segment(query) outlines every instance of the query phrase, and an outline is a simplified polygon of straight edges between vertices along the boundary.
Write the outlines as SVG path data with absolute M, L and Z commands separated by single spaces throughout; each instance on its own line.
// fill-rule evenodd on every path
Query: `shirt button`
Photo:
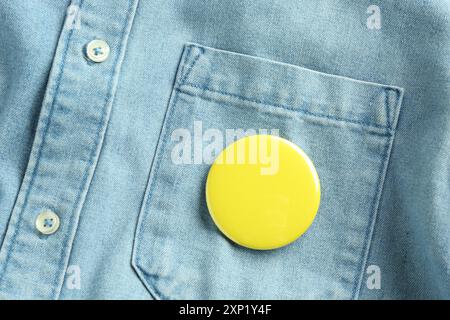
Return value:
M 37 216 L 35 226 L 36 224 L 36 229 L 43 234 L 48 235 L 55 233 L 58 229 L 60 225 L 60 220 L 57 214 L 56 215 L 53 211 L 47 210 L 46 210 L 42 212 Z
M 88 59 L 93 62 L 99 63 L 105 61 L 108 57 L 110 52 L 110 48 L 108 44 L 103 40 L 95 39 L 97 40 L 93 40 L 87 44 L 85 53 L 87 58 Z

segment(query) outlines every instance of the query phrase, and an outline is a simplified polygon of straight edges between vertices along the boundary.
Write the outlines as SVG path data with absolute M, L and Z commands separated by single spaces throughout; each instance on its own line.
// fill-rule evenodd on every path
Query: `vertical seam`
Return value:
M 359 265 L 359 274 L 358 281 L 356 281 L 354 286 L 352 295 L 352 299 L 357 299 L 362 283 L 363 276 L 365 271 L 365 266 L 367 262 L 369 249 L 371 244 L 373 231 L 376 221 L 377 214 L 383 188 L 389 156 L 389 151 L 391 143 L 391 137 L 385 145 L 383 152 L 382 165 L 379 172 L 377 180 L 376 189 L 376 194 L 372 202 L 371 209 L 371 213 L 369 221 L 364 238 L 365 239 L 363 248 L 361 261 Z
M 74 219 L 78 217 L 78 220 L 85 201 L 83 203 L 79 203 L 83 193 L 88 191 L 95 171 L 104 137 L 102 135 L 108 124 L 106 117 L 108 113 L 112 108 L 114 95 L 110 92 L 114 90 L 113 84 L 115 75 L 119 73 L 118 66 L 119 58 L 121 57 L 124 44 L 124 37 L 127 25 L 130 19 L 132 5 L 134 0 L 128 0 L 127 16 L 125 18 L 120 35 L 120 45 L 114 61 L 110 77 L 106 94 L 104 100 L 102 115 L 97 127 L 95 148 L 93 148 L 89 157 L 88 164 L 84 173 L 72 211 L 70 217 L 70 225 L 74 224 Z M 55 278 L 53 289 L 53 295 L 57 300 L 64 284 L 65 272 L 62 272 L 62 279 Z M 69 243 L 69 251 L 66 256 L 62 255 L 58 268 L 60 269 L 69 262 L 71 255 L 71 246 Z M 71 233 L 67 233 L 63 243 L 67 244 Z M 77 211 L 77 203 L 79 206 L 80 213 L 77 215 L 73 214 Z M 76 227 L 74 232 L 72 232 L 72 238 L 74 238 L 76 233 Z M 92 165 L 94 166 L 91 173 L 89 169 Z M 58 287 L 58 281 L 61 281 L 61 285 Z M 112 105 L 108 108 L 109 102 Z M 89 176 L 92 176 L 89 182 Z M 75 223 L 78 224 L 77 220 Z
M 171 122 L 172 117 L 175 112 L 176 103 L 178 102 L 179 93 L 175 86 L 172 90 L 173 100 L 169 104 L 158 141 L 158 144 L 155 153 L 155 158 L 150 173 L 146 188 L 146 195 L 144 196 L 143 203 L 139 216 L 135 239 L 135 247 L 133 250 L 133 258 L 137 273 L 152 296 L 156 299 L 167 299 L 167 297 L 162 295 L 155 285 L 149 283 L 145 278 L 142 271 L 142 267 L 140 267 L 140 261 L 139 256 L 142 240 L 144 221 L 148 214 L 147 208 L 149 207 L 153 193 L 153 186 L 155 182 L 161 162 L 162 155 L 166 145 L 167 139 L 162 139 L 166 134 Z M 192 63 L 187 64 L 193 45 L 188 47 L 185 58 L 182 65 L 180 74 L 181 80 L 177 82 L 182 84 L 189 73 L 202 54 L 203 50 L 197 54 Z M 186 65 L 188 71 L 184 72 Z
M 386 121 L 387 121 L 387 125 L 391 130 L 391 118 L 390 101 L 389 97 L 390 93 L 390 89 L 385 89 L 384 94 L 385 92 L 385 106 L 387 114 Z
M 378 183 L 378 187 L 375 205 L 371 218 L 371 222 L 366 232 L 366 240 L 364 253 L 360 266 L 360 275 L 358 280 L 355 285 L 352 296 L 353 300 L 359 299 L 364 276 L 372 247 L 373 237 L 378 219 L 382 197 L 388 169 L 389 167 L 391 155 L 396 133 L 397 122 L 395 122 L 395 128 L 391 128 L 392 132 L 392 135 L 389 139 L 384 151 L 384 160 L 383 158 L 384 165 L 380 174 Z M 403 96 L 401 91 L 396 90 L 397 96 L 397 100 L 395 106 L 395 114 L 397 118 L 399 114 Z
M 166 134 L 172 118 L 179 95 L 178 91 L 174 90 L 175 95 L 172 103 L 170 103 L 167 115 L 167 119 L 164 123 L 162 131 L 159 138 L 159 146 L 157 147 L 154 166 L 151 170 L 149 181 L 147 185 L 148 193 L 144 200 L 144 204 L 141 209 L 139 225 L 138 230 L 136 235 L 137 241 L 136 245 L 135 258 L 136 266 L 141 270 L 140 263 L 139 254 L 141 246 L 143 233 L 144 220 L 149 214 L 147 208 L 149 207 L 152 197 L 154 188 L 152 188 L 155 183 L 159 168 L 162 161 L 162 155 L 164 151 L 166 145 L 167 139 L 162 139 Z M 141 278 L 149 291 L 156 299 L 161 299 L 161 296 L 156 288 L 156 287 L 150 285 L 142 274 L 141 271 Z
M 185 66 L 183 66 L 181 77 L 180 81 L 179 79 L 179 84 L 180 86 L 183 85 L 188 78 L 195 65 L 204 52 L 204 49 L 200 47 L 195 46 L 195 49 L 196 48 L 200 51 L 194 58 L 192 63 L 189 64 L 185 72 Z M 191 45 L 190 47 L 189 45 L 189 51 L 188 51 L 185 63 L 186 66 L 187 61 L 191 54 L 191 48 L 195 45 Z
M 5 239 L 11 246 L 8 251 L 7 245 L 5 242 L 6 255 L 4 264 L 0 273 L 0 286 L 2 286 L 2 281 L 6 272 L 11 255 L 11 253 L 14 249 L 18 231 L 23 222 L 23 213 L 27 204 L 29 194 L 33 186 L 37 170 L 39 166 L 42 150 L 45 143 L 48 130 L 55 107 L 56 99 L 59 92 L 61 80 L 63 73 L 68 51 L 69 44 L 73 34 L 73 28 L 71 28 L 64 43 L 64 49 L 59 70 L 58 71 L 58 75 L 55 81 L 56 85 L 55 91 L 53 95 L 53 99 L 51 103 L 50 110 L 44 125 L 42 132 L 42 139 L 38 148 L 36 158 L 36 162 L 32 170 L 30 181 L 25 194 L 23 202 L 17 217 L 17 220 L 13 234 L 10 239 Z M 81 0 L 79 4 L 80 10 L 84 0 Z

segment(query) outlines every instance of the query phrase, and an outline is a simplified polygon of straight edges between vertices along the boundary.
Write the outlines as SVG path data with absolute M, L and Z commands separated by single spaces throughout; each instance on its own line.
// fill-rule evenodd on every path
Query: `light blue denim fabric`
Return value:
M 97 1 L 87 0 L 61 1 L 0 1 L 0 299 L 305 299 L 355 299 L 450 298 L 450 81 L 450 6 L 448 1 L 328 1 L 273 0 L 269 1 L 133 0 Z M 248 250 L 227 240 L 213 224 L 205 204 L 204 187 L 209 164 L 175 164 L 171 156 L 175 143 L 172 132 L 182 127 L 193 133 L 196 122 L 204 129 L 278 129 L 280 135 L 301 147 L 314 162 L 322 184 L 321 206 L 312 227 L 294 243 L 278 250 L 262 251 Z M 84 46 L 93 39 L 106 39 L 112 51 L 104 63 L 93 63 L 84 58 Z M 53 210 L 62 220 L 57 233 L 45 236 L 35 229 L 36 216 L 44 210 Z M 374 270 L 379 271 L 379 288 L 370 285 Z

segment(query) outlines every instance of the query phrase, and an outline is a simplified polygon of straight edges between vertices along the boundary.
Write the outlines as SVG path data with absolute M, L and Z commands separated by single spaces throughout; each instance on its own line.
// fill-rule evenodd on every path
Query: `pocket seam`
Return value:
M 150 172 L 143 200 L 143 203 L 140 209 L 139 216 L 135 233 L 135 240 L 132 251 L 132 259 L 131 263 L 138 276 L 153 298 L 157 300 L 167 300 L 169 299 L 160 293 L 156 286 L 147 281 L 143 273 L 144 271 L 140 266 L 139 258 L 139 253 L 141 246 L 143 234 L 143 221 L 149 214 L 147 209 L 151 201 L 153 188 L 162 158 L 162 153 L 166 145 L 166 141 L 162 138 L 167 132 L 167 127 L 171 120 L 174 113 L 174 107 L 178 101 L 179 93 L 177 90 L 173 90 L 172 93 L 173 97 L 170 99 L 165 118 L 163 120 L 162 126 L 155 152 L 154 161 L 150 168 Z M 193 46 L 189 46 L 182 63 L 181 69 L 177 78 L 181 80 L 175 82 L 182 85 L 189 75 L 196 63 L 202 55 L 204 50 L 200 48 L 200 52 L 196 55 L 191 63 L 188 62 Z M 174 89 L 177 87 L 175 83 Z
M 188 78 L 195 65 L 204 52 L 204 49 L 200 47 L 192 45 L 190 45 L 187 50 L 185 60 L 184 58 L 183 66 L 181 72 L 179 81 L 177 81 L 180 86 L 184 84 Z M 192 62 L 188 64 L 188 59 L 191 55 L 191 52 L 193 47 L 194 47 L 200 50 L 200 51 L 194 58 Z M 186 67 L 186 72 L 185 70 Z
M 185 52 L 186 58 L 184 59 L 182 72 L 179 76 L 175 86 L 179 88 L 186 86 L 225 95 L 246 101 L 278 107 L 294 111 L 299 111 L 308 114 L 335 120 L 358 124 L 369 127 L 381 129 L 387 129 L 391 134 L 396 124 L 399 102 L 402 100 L 404 89 L 393 85 L 360 80 L 344 76 L 333 74 L 329 74 L 319 71 L 306 68 L 302 66 L 287 63 L 251 55 L 233 52 L 221 49 L 216 49 L 192 43 L 187 43 Z M 218 52 L 222 55 L 238 56 L 273 65 L 278 65 L 301 70 L 313 74 L 318 74 L 341 81 L 379 88 L 384 94 L 384 100 L 383 107 L 385 119 L 380 125 L 374 121 L 366 121 L 349 117 L 330 116 L 327 112 L 313 112 L 306 110 L 300 110 L 296 107 L 280 104 L 275 101 L 266 101 L 230 92 L 221 88 L 211 88 L 208 84 L 204 83 L 196 84 L 194 79 L 188 79 L 194 69 L 196 70 L 201 67 L 195 65 L 203 55 L 208 62 L 208 50 L 214 54 Z M 323 103 L 311 101 L 307 98 L 303 97 L 301 100 L 304 105 L 319 106 Z M 364 107 L 368 110 L 372 109 L 375 96 L 371 96 L 369 104 Z M 197 51 L 197 55 L 193 56 L 192 51 Z M 194 61 L 188 64 L 190 58 Z M 391 97 L 393 92 L 396 97 Z M 208 72 L 204 70 L 200 72 Z M 209 77 L 210 69 L 207 78 Z
M 355 283 L 352 295 L 352 299 L 355 300 L 359 299 L 365 272 L 372 247 L 373 237 L 379 217 L 380 206 L 385 188 L 385 183 L 388 170 L 390 163 L 395 136 L 403 100 L 403 95 L 401 91 L 400 95 L 394 109 L 396 113 L 394 116 L 394 126 L 392 135 L 389 139 L 385 147 L 383 157 L 383 163 L 377 182 L 377 193 L 374 198 L 372 211 L 369 224 L 367 228 L 366 235 L 360 266 L 360 273 L 359 278 Z
M 189 83 L 183 83 L 182 86 L 185 86 L 199 89 L 204 91 L 208 91 L 212 93 L 226 96 L 241 100 L 247 102 L 283 109 L 294 112 L 302 113 L 307 115 L 343 122 L 360 125 L 369 128 L 371 128 L 387 130 L 390 135 L 394 129 L 389 126 L 383 126 L 363 121 L 353 120 L 345 118 L 336 117 L 324 114 L 313 112 L 308 111 L 304 109 L 293 108 L 285 105 L 269 103 L 265 101 L 256 99 L 252 99 L 242 96 L 230 93 L 196 85 Z M 189 93 L 184 90 L 180 87 L 176 88 L 184 93 L 199 97 L 205 99 L 201 94 Z M 303 105 L 311 103 L 303 101 Z
M 144 273 L 144 269 L 140 267 L 139 256 L 139 252 L 141 247 L 143 235 L 143 221 L 150 215 L 148 208 L 152 198 L 153 187 L 156 182 L 156 176 L 159 170 L 162 158 L 162 153 L 166 145 L 166 140 L 161 138 L 166 134 L 168 125 L 170 122 L 174 113 L 173 111 L 178 99 L 179 93 L 176 89 L 173 93 L 173 98 L 170 102 L 166 112 L 166 116 L 163 122 L 161 131 L 155 153 L 154 162 L 151 167 L 142 205 L 140 209 L 139 216 L 135 233 L 131 264 L 143 284 L 155 300 L 170 300 L 158 291 L 156 286 L 145 278 Z M 184 65 L 182 71 L 184 71 Z

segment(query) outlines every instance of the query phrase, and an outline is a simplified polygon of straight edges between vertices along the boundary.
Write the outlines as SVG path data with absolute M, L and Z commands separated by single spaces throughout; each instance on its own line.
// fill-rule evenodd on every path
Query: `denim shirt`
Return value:
M 381 1 L 231 0 L 221 1 L 183 0 L 45 1 L 0 1 L 0 299 L 355 299 L 450 298 L 450 104 L 450 25 L 449 1 Z M 244 248 L 224 238 L 209 216 L 204 194 L 205 180 L 211 163 L 196 160 L 175 163 L 171 157 L 176 144 L 172 133 L 181 128 L 201 136 L 210 129 L 278 130 L 280 136 L 297 144 L 309 155 L 320 177 L 322 200 L 316 219 L 308 231 L 294 243 L 280 249 L 261 251 Z M 52 211 L 61 222 L 56 233 L 44 235 L 36 229 L 36 220 L 43 211 Z M 97 63 L 86 57 L 88 44 L 94 39 L 105 40 L 110 50 L 106 60 Z

